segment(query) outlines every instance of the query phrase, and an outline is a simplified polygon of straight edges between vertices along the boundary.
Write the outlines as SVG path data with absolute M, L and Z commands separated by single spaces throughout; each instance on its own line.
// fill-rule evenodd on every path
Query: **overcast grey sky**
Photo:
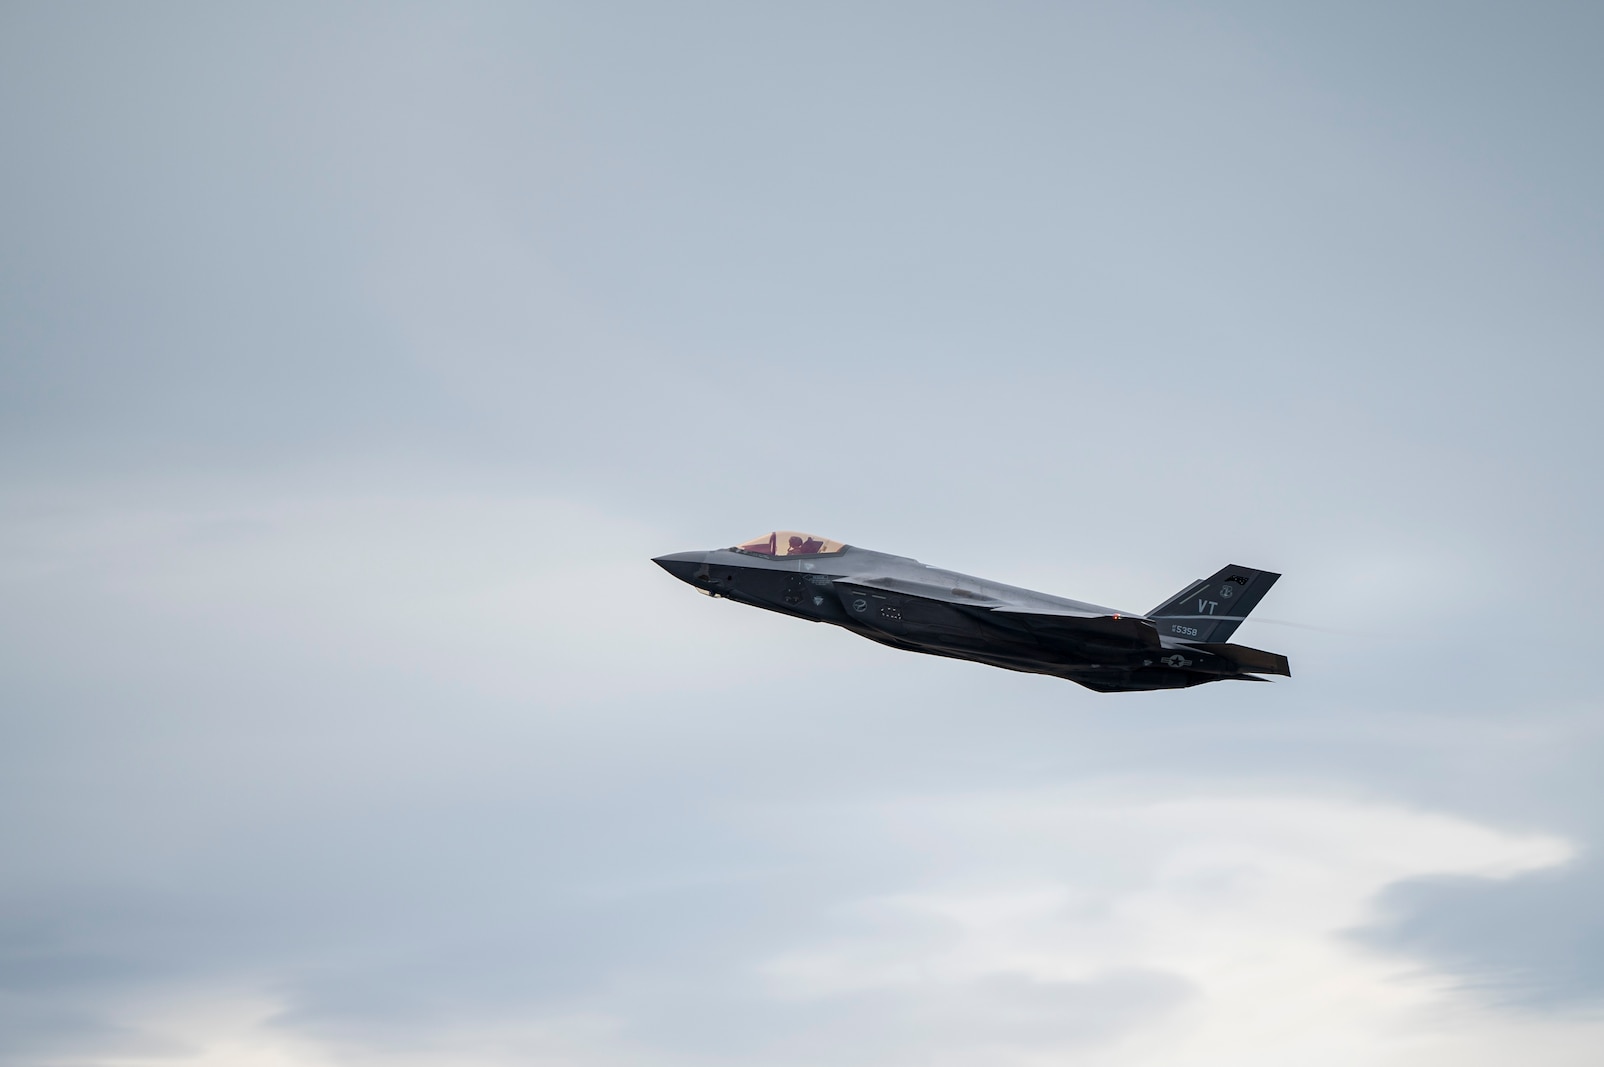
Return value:
M 1604 265 L 1604 9 L 1589 4 L 79 5 L 0 6 L 0 1062 L 8 1065 L 760 1065 L 1593 1064 L 1604 1041 L 1604 683 L 1597 654 Z M 1230 561 L 1286 573 L 1239 639 L 1291 657 L 1290 681 L 1127 696 L 879 648 L 840 632 L 693 596 L 647 561 L 663 552 L 725 544 L 783 526 L 1136 611 Z

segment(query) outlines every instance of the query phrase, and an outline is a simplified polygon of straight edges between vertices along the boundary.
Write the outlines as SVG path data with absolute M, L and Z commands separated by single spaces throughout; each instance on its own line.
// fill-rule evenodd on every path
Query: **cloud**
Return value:
M 1474 878 L 1436 876 L 1411 879 L 1389 887 L 1380 899 L 1376 919 L 1355 934 L 1362 943 L 1428 960 L 1452 974 L 1459 985 L 1499 1005 L 1590 1012 L 1604 996 L 1604 934 L 1596 905 L 1602 886 L 1598 862 L 1590 859 L 1571 872 L 1528 876 L 1507 884 Z
M 445 10 L 7 7 L 0 36 L 0 377 L 0 1056 L 26 1064 L 177 1059 L 224 1063 L 904 1063 L 1583 1062 L 1598 1046 L 1599 693 L 1590 606 L 1599 599 L 1599 285 L 1596 15 L 1482 11 L 1445 34 L 1435 13 L 1032 8 L 562 9 L 488 4 Z M 1060 682 L 902 654 L 837 631 L 691 596 L 646 560 L 790 525 L 1020 584 L 1139 610 L 1231 559 L 1287 574 L 1244 638 L 1291 656 L 1286 683 L 1101 699 Z
M 878 829 L 903 852 L 939 859 L 940 881 L 924 891 L 872 898 L 839 909 L 834 934 L 768 961 L 762 972 L 778 994 L 805 1001 L 895 990 L 957 989 L 999 974 L 1037 982 L 1096 982 L 1110 974 L 1151 975 L 1175 991 L 1167 1011 L 1140 1012 L 1140 1023 L 1107 1036 L 1122 1039 L 1083 1062 L 1211 1062 L 1215 1055 L 1247 1063 L 1340 1062 L 1331 1050 L 1375 1062 L 1386 1056 L 1411 1020 L 1448 1001 L 1434 977 L 1359 950 L 1342 936 L 1344 925 L 1367 915 L 1373 895 L 1397 880 L 1430 870 L 1499 878 L 1568 861 L 1573 847 L 1555 837 L 1506 835 L 1451 817 L 1352 801 L 1303 797 L 1204 795 L 1161 802 L 1094 792 L 1086 796 L 1034 792 L 901 803 L 879 813 Z M 1050 1037 L 1020 1056 L 1023 1063 L 1053 1047 Z
M 171 1058 L 312 1065 L 395 1057 L 397 1062 L 642 1064 L 680 1057 L 702 1062 L 808 1063 L 827 1053 L 845 1063 L 1037 1063 L 1068 1055 L 1091 1064 L 1353 1062 L 1451 1063 L 1468 1030 L 1486 1032 L 1485 1062 L 1511 1054 L 1543 1026 L 1515 1026 L 1495 1015 L 1439 1031 L 1439 1019 L 1458 1010 L 1450 977 L 1368 951 L 1343 932 L 1369 916 L 1374 894 L 1403 878 L 1454 876 L 1502 879 L 1568 862 L 1574 849 L 1556 837 L 1503 833 L 1451 816 L 1347 799 L 1175 789 L 1168 801 L 1110 782 L 1081 788 L 896 799 L 867 805 L 752 808 L 734 818 L 789 858 L 783 870 L 603 897 L 558 877 L 520 914 L 513 885 L 481 892 L 476 914 L 439 922 L 426 889 L 391 886 L 400 903 L 366 933 L 334 927 L 320 943 L 254 944 L 233 963 L 278 961 L 255 978 L 196 987 L 191 980 L 112 986 L 101 1026 L 134 1025 L 167 1043 Z M 407 940 L 419 947 L 403 954 L 375 948 Z
M 1441 722 L 1368 717 L 1266 718 L 1239 694 L 1112 715 L 1106 701 L 1047 708 L 1040 697 L 1079 695 L 1054 683 L 888 653 L 838 633 L 687 596 L 646 562 L 667 534 L 582 504 L 413 483 L 404 492 L 375 482 L 363 496 L 190 486 L 181 500 L 116 507 L 58 492 L 7 530 L 11 667 L 35 692 L 79 695 L 11 752 L 9 836 L 32 841 L 32 862 L 6 885 L 15 1054 L 244 1056 L 291 1064 L 358 1061 L 648 1063 L 669 1055 L 710 1061 L 1019 1062 L 1064 1055 L 1106 1064 L 1347 1055 L 1381 1062 L 1409 1043 L 1425 1063 L 1450 1061 L 1437 1019 L 1462 1010 L 1466 975 L 1502 951 L 1517 980 L 1588 986 L 1565 937 L 1575 912 L 1551 907 L 1550 937 L 1490 939 L 1474 921 L 1446 939 L 1416 920 L 1446 887 L 1556 885 L 1575 903 L 1589 884 L 1574 840 L 1348 793 L 1332 785 L 1363 764 L 1376 780 L 1446 789 L 1455 754 L 1544 752 L 1553 727 Z M 1483 1021 L 1489 1050 L 1554 1032 L 1492 1015 Z M 1055 740 L 1046 760 L 1009 740 L 1023 730 Z M 1203 769 L 1234 767 L 1253 788 L 1226 785 Z M 1424 779 L 1410 750 L 1433 753 L 1438 769 Z M 61 653 L 70 632 L 95 669 Z M 1493 930 L 1523 929 L 1504 911 Z

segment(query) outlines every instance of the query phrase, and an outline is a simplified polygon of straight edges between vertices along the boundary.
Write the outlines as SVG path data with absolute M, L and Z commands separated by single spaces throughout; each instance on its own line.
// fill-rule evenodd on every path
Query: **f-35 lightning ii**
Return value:
M 1281 575 L 1234 564 L 1193 583 L 1146 614 L 1131 613 L 992 582 L 922 564 L 910 558 L 872 551 L 794 531 L 775 531 L 731 548 L 669 554 L 653 561 L 702 593 L 818 622 L 828 622 L 888 646 L 1066 679 L 1100 692 L 1182 688 L 1220 680 L 1267 681 L 1258 675 L 1291 676 L 1286 657 L 1226 641 Z

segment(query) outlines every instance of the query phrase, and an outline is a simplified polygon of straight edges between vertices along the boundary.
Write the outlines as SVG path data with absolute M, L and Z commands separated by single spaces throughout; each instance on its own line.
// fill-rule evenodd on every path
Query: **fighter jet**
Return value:
M 887 646 L 1066 679 L 1101 693 L 1181 688 L 1222 680 L 1267 681 L 1259 675 L 1291 676 L 1285 656 L 1227 642 L 1230 636 L 1281 575 L 1234 564 L 1193 583 L 1145 614 L 1122 611 L 1001 584 L 930 566 L 913 559 L 860 548 L 794 531 L 775 531 L 729 548 L 677 553 L 654 558 L 654 562 L 701 593 L 813 621 L 830 623 Z

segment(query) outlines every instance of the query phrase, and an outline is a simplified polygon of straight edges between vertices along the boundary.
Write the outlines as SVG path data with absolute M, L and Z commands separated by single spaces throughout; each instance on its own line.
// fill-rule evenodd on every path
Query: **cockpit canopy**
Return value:
M 839 552 L 846 547 L 843 543 L 795 531 L 780 530 L 769 533 L 734 546 L 739 551 L 777 558 L 796 556 L 830 554 Z

